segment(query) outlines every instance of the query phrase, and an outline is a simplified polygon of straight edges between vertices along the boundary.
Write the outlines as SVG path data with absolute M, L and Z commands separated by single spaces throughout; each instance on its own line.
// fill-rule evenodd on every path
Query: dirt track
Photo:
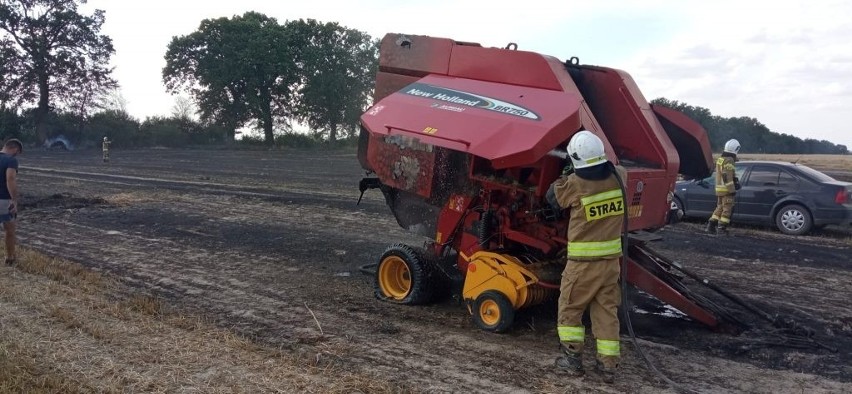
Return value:
M 21 243 L 119 277 L 141 292 L 150 292 L 191 313 L 203 315 L 261 343 L 287 349 L 318 362 L 374 374 L 416 391 L 491 392 L 657 392 L 664 389 L 645 368 L 631 345 L 626 345 L 623 373 L 615 385 L 603 385 L 594 374 L 575 381 L 559 375 L 551 365 L 557 349 L 554 305 L 546 305 L 523 312 L 508 335 L 487 334 L 474 328 L 464 307 L 451 301 L 423 307 L 407 307 L 378 302 L 372 295 L 372 279 L 359 273 L 357 267 L 375 261 L 389 243 L 422 244 L 423 239 L 400 230 L 378 192 L 368 193 L 360 206 L 355 206 L 361 170 L 353 153 L 190 151 L 114 151 L 111 165 L 99 163 L 99 152 L 28 152 L 21 159 L 20 185 L 24 195 L 20 229 Z M 852 288 L 852 237 L 836 233 L 790 239 L 772 231 L 739 230 L 736 237 L 723 240 L 702 235 L 697 224 L 683 223 L 664 230 L 665 240 L 655 248 L 771 312 L 795 316 L 816 330 L 817 338 L 840 349 L 836 354 L 823 350 L 764 347 L 743 351 L 759 333 L 749 332 L 739 337 L 713 333 L 690 321 L 650 314 L 635 314 L 635 326 L 644 349 L 667 375 L 684 386 L 698 391 L 769 392 L 852 392 L 852 307 L 848 304 Z M 650 302 L 637 296 L 643 307 Z

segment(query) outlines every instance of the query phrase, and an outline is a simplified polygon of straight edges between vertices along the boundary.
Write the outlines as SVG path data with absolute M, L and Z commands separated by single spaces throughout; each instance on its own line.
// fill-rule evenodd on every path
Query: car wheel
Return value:
M 685 214 L 682 203 L 679 198 L 675 197 L 672 200 L 669 213 L 668 224 L 675 224 L 681 221 Z
M 782 233 L 793 235 L 801 235 L 810 231 L 813 225 L 812 219 L 808 210 L 803 206 L 796 204 L 792 204 L 783 207 L 775 214 L 775 224 Z

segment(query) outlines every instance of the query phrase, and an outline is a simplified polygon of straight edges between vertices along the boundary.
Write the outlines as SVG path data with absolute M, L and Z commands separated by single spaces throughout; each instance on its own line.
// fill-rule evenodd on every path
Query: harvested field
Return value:
M 400 230 L 378 192 L 368 193 L 359 207 L 355 205 L 361 171 L 353 152 L 147 150 L 114 152 L 110 165 L 99 163 L 99 152 L 28 152 L 21 159 L 20 185 L 24 195 L 20 220 L 20 243 L 35 252 L 25 255 L 20 267 L 0 267 L 0 388 L 42 388 L 47 392 L 69 391 L 337 392 L 674 392 L 648 372 L 632 345 L 626 343 L 622 373 L 614 385 L 604 385 L 593 372 L 578 380 L 562 376 L 551 366 L 557 351 L 553 303 L 521 312 L 512 331 L 505 335 L 484 333 L 473 326 L 464 306 L 451 300 L 429 306 L 407 307 L 380 302 L 372 296 L 372 279 L 358 272 L 358 266 L 374 262 L 390 243 L 423 244 L 423 239 Z M 643 349 L 666 375 L 686 388 L 702 392 L 852 392 L 852 310 L 848 303 L 852 288 L 852 241 L 846 232 L 830 232 L 794 239 L 769 230 L 739 229 L 733 238 L 703 236 L 697 223 L 684 223 L 666 228 L 656 249 L 769 311 L 793 316 L 814 329 L 816 339 L 840 350 L 798 349 L 767 345 L 768 333 L 755 329 L 737 337 L 712 332 L 691 321 L 668 314 L 634 313 L 634 324 Z M 644 312 L 654 312 L 654 301 L 634 293 L 632 297 Z M 43 259 L 65 268 L 37 269 Z M 75 264 L 58 263 L 44 256 L 70 260 Z

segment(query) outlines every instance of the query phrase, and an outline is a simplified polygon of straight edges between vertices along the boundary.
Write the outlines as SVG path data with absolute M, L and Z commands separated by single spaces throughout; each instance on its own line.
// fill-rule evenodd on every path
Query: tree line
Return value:
M 238 130 L 249 128 L 263 132 L 260 138 L 242 138 L 262 145 L 283 142 L 298 144 L 352 138 L 357 133 L 359 116 L 369 104 L 378 61 L 378 41 L 363 32 L 333 23 L 322 23 L 311 19 L 280 22 L 256 11 L 235 16 L 203 20 L 195 32 L 173 38 L 164 51 L 166 65 L 161 72 L 165 90 L 179 97 L 171 116 L 153 116 L 140 121 L 129 115 L 108 62 L 115 52 L 111 38 L 100 32 L 105 19 L 104 10 L 94 10 L 90 16 L 81 14 L 78 6 L 86 0 L 1 0 L 0 5 L 0 137 L 17 136 L 29 144 L 40 144 L 60 134 L 80 145 L 97 144 L 104 135 L 113 140 L 116 147 L 161 145 L 216 144 L 232 142 Z M 708 131 L 712 147 L 718 152 L 726 140 L 737 137 L 746 152 L 848 154 L 847 146 L 772 132 L 756 119 L 747 117 L 726 118 L 714 115 L 707 109 L 660 97 L 652 102 L 679 110 L 698 121 Z M 293 124 L 307 125 L 312 132 L 306 137 L 292 133 Z
M 359 115 L 370 104 L 373 79 L 377 69 L 378 41 L 363 32 L 333 23 L 323 23 L 313 20 L 296 20 L 280 23 L 274 18 L 252 11 L 239 16 L 203 20 L 195 32 L 173 38 L 165 50 L 166 65 L 162 71 L 162 80 L 167 92 L 192 99 L 188 107 L 178 102 L 172 116 L 152 117 L 139 121 L 127 114 L 125 105 L 116 103 L 117 85 L 108 62 L 115 52 L 110 38 L 100 32 L 105 16 L 103 10 L 95 10 L 90 16 L 81 14 L 78 6 L 86 0 L 4 0 L 0 5 L 0 132 L 4 137 L 15 136 L 31 143 L 41 143 L 60 134 L 82 145 L 95 143 L 103 136 L 109 136 L 117 146 L 179 145 L 191 143 L 220 143 L 233 141 L 238 130 L 248 128 L 262 130 L 262 144 L 272 144 L 279 140 L 304 140 L 292 134 L 293 123 L 308 125 L 314 140 L 332 141 L 355 136 Z
M 698 106 L 693 106 L 686 103 L 664 98 L 658 98 L 651 101 L 652 104 L 668 107 L 682 112 L 700 124 L 707 131 L 713 151 L 721 152 L 726 141 L 733 138 L 737 139 L 742 145 L 742 153 L 793 154 L 850 154 L 849 149 L 845 145 L 837 144 L 824 140 L 804 139 L 787 134 L 774 132 L 753 117 L 724 117 L 712 114 L 709 109 Z

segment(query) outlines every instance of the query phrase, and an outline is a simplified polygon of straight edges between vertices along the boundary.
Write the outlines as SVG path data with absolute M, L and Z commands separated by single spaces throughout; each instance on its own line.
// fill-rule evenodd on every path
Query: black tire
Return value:
M 485 331 L 500 333 L 508 330 L 514 322 L 515 310 L 508 298 L 498 291 L 492 290 L 484 292 L 477 297 L 472 306 L 472 318 L 477 327 Z
M 668 224 L 675 224 L 680 222 L 685 216 L 685 212 L 683 208 L 683 204 L 678 197 L 674 196 L 672 201 L 672 205 L 670 208 L 668 220 Z
M 779 209 L 775 216 L 775 223 L 777 227 L 782 233 L 792 235 L 802 235 L 807 233 L 813 228 L 813 221 L 810 213 L 804 206 L 797 204 L 790 204 Z
M 394 244 L 383 253 L 376 268 L 374 287 L 376 297 L 385 301 L 408 305 L 425 304 L 433 299 L 435 275 L 431 262 L 425 258 L 425 252 L 421 249 L 402 244 Z

